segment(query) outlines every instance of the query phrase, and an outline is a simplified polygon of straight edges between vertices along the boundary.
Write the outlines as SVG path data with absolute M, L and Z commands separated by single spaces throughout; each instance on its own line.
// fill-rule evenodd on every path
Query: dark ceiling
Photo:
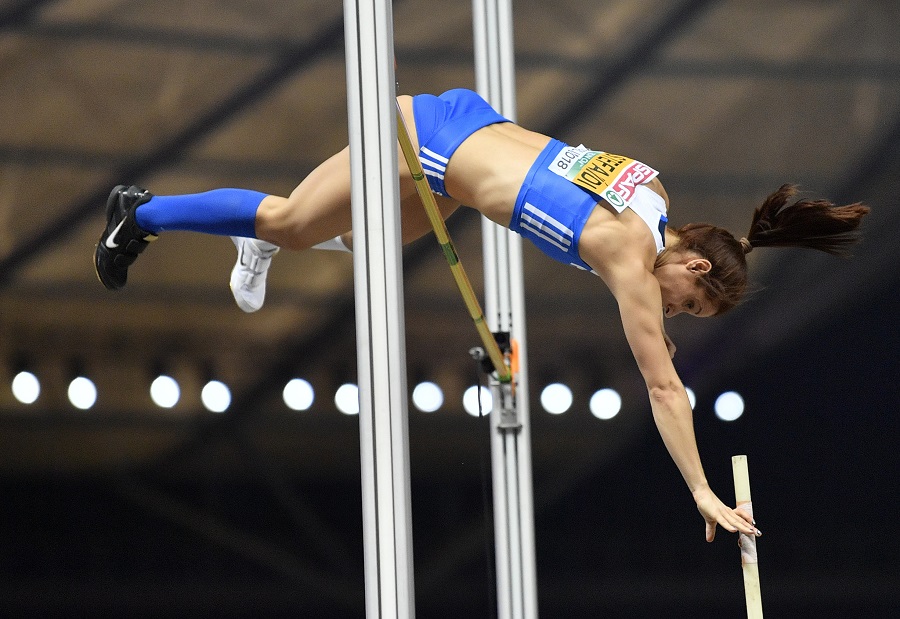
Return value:
M 5 378 L 0 388 L 0 607 L 13 615 L 363 616 L 358 420 L 335 411 L 329 392 L 356 374 L 351 258 L 334 252 L 281 253 L 274 260 L 266 308 L 250 316 L 235 308 L 227 286 L 235 251 L 227 238 L 168 233 L 133 266 L 127 290 L 110 294 L 96 280 L 91 263 L 106 197 L 115 183 L 139 183 L 162 195 L 234 186 L 286 195 L 314 166 L 347 143 L 342 6 L 333 0 L 156 0 L 0 0 L 0 344 L 6 377 L 26 361 L 43 380 L 40 400 L 28 407 L 15 401 Z M 775 2 L 626 0 L 595 2 L 518 0 L 514 8 L 518 121 L 565 141 L 632 155 L 659 169 L 672 203 L 670 222 L 710 221 L 745 234 L 753 207 L 783 182 L 797 183 L 810 195 L 871 204 L 864 240 L 850 261 L 799 251 L 760 250 L 750 255 L 756 293 L 734 313 L 712 320 L 672 319 L 667 326 L 678 346 L 676 366 L 697 395 L 696 425 L 707 473 L 721 498 L 731 501 L 730 455 L 748 453 L 757 515 L 764 605 L 775 616 L 896 616 L 900 608 L 897 536 L 900 346 L 894 243 L 900 213 L 900 4 L 892 0 Z M 693 504 L 653 427 L 643 387 L 621 332 L 614 302 L 597 278 L 551 262 L 525 247 L 540 605 L 543 617 L 739 617 L 743 607 L 738 550 L 728 535 L 707 546 Z M 422 617 L 491 616 L 490 531 L 481 485 L 489 482 L 486 425 L 461 410 L 460 394 L 477 374 L 467 351 L 478 341 L 436 242 L 429 237 L 407 248 L 404 261 L 409 379 L 432 378 L 445 388 L 448 403 L 435 414 L 410 413 L 417 608 Z M 394 30 L 400 90 L 408 94 L 474 86 L 470 3 L 449 0 L 396 0 Z M 471 212 L 459 212 L 449 224 L 475 288 L 481 289 L 480 222 Z M 555 378 L 573 384 L 576 403 L 564 416 L 550 416 L 537 405 L 537 388 Z M 182 400 L 172 410 L 160 411 L 146 394 L 151 372 L 163 367 L 182 383 Z M 313 409 L 298 415 L 281 404 L 280 387 L 292 376 L 306 376 L 320 392 Z M 94 378 L 100 395 L 91 411 L 76 411 L 65 400 L 65 382 L 75 367 Z M 616 420 L 601 423 L 586 410 L 590 392 L 605 385 L 620 389 L 626 404 Z M 199 385 L 210 374 L 231 384 L 234 401 L 226 414 L 208 413 L 200 404 Z M 711 401 L 728 388 L 742 392 L 748 408 L 731 425 L 714 418 Z

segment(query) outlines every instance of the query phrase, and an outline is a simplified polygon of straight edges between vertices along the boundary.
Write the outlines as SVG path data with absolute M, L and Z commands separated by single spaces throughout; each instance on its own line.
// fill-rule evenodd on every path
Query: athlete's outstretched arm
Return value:
M 702 465 L 693 428 L 693 415 L 686 392 L 674 368 L 667 347 L 661 319 L 662 301 L 658 283 L 651 273 L 637 263 L 630 268 L 625 266 L 605 271 L 604 278 L 617 300 L 625 334 L 647 386 L 654 420 L 667 449 L 686 482 L 706 523 L 706 540 L 713 541 L 717 524 L 732 532 L 740 531 L 750 535 L 757 534 L 757 530 L 743 513 L 727 507 L 710 489 Z

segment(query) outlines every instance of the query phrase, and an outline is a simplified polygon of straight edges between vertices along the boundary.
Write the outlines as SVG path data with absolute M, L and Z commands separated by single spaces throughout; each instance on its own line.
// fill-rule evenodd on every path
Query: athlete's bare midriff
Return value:
M 547 136 L 530 131 L 511 123 L 498 123 L 482 128 L 474 133 L 460 145 L 449 162 L 445 177 L 445 183 L 448 193 L 463 204 L 475 208 L 488 218 L 505 227 L 510 222 L 518 193 L 532 164 L 550 140 Z
M 486 216 L 501 225 L 509 225 L 517 196 L 531 166 L 550 141 L 549 137 L 511 123 L 499 123 L 482 128 L 474 133 L 459 147 L 448 165 L 445 180 L 447 191 L 463 204 L 476 208 Z M 655 178 L 645 185 L 665 199 L 668 209 L 668 196 L 659 180 Z M 611 219 L 617 219 L 617 214 L 611 209 L 602 208 Z M 605 221 L 607 216 L 599 215 Z M 598 206 L 606 204 L 601 201 Z

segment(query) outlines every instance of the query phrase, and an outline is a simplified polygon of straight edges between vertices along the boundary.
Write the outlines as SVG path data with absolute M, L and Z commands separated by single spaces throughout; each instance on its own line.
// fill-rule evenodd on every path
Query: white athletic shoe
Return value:
M 267 273 L 272 257 L 279 251 L 279 247 L 265 241 L 242 237 L 231 237 L 238 251 L 237 261 L 231 273 L 230 286 L 234 298 L 237 304 L 244 312 L 251 313 L 260 309 L 264 305 Z

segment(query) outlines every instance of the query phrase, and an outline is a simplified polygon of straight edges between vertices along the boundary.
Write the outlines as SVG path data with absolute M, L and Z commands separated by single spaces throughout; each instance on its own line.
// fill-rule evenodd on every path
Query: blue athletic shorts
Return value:
M 498 113 L 482 98 L 475 92 L 465 89 L 454 89 L 437 96 L 427 94 L 415 96 L 413 100 L 414 119 L 420 150 L 420 159 L 429 184 L 434 192 L 443 196 L 448 196 L 444 184 L 444 172 L 451 157 L 460 144 L 477 130 L 492 124 L 511 121 Z
M 567 179 L 552 172 L 548 167 L 559 152 L 568 146 L 562 142 L 551 139 L 530 169 L 518 194 L 509 228 L 530 241 L 545 254 L 557 261 L 590 271 L 591 267 L 580 258 L 578 251 L 578 243 L 584 226 L 598 202 L 596 198 Z

